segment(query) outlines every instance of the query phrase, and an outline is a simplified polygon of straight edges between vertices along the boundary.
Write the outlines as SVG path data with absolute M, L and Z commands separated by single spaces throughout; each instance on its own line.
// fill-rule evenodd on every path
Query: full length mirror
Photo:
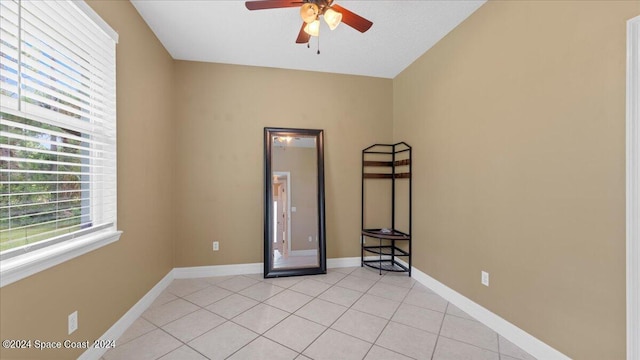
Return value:
M 326 273 L 324 200 L 323 131 L 306 129 L 265 128 L 265 203 L 264 236 L 264 277 L 274 277 Z

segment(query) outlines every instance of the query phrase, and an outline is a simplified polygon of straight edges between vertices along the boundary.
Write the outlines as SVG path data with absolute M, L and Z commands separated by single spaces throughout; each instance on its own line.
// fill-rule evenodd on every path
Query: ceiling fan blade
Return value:
M 336 11 L 340 12 L 342 15 L 342 22 L 351 27 L 363 33 L 367 31 L 373 24 L 372 22 L 344 8 L 338 5 L 332 5 L 331 8 Z
M 303 23 L 297 38 L 296 43 L 301 44 L 308 43 L 310 39 L 310 35 L 304 31 L 304 29 L 307 24 L 304 21 Z
M 274 9 L 275 8 L 297 7 L 302 5 L 305 1 L 275 0 L 263 0 L 259 1 L 246 1 L 245 6 L 250 10 Z

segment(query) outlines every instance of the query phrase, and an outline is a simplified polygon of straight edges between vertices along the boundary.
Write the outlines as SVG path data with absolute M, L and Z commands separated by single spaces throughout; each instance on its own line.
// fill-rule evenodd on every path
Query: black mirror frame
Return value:
M 326 274 L 326 241 L 325 237 L 326 231 L 325 220 L 324 161 L 323 138 L 323 130 L 308 129 L 278 128 L 265 127 L 264 130 L 264 204 L 264 277 L 269 278 L 306 275 Z M 273 229 L 273 222 L 270 221 L 272 214 L 272 209 L 271 205 L 273 200 L 272 187 L 271 163 L 272 149 L 272 142 L 271 140 L 273 136 L 316 136 L 318 188 L 317 193 L 318 215 L 318 227 L 319 237 L 318 241 L 319 263 L 318 267 L 291 268 L 273 269 L 271 250 Z

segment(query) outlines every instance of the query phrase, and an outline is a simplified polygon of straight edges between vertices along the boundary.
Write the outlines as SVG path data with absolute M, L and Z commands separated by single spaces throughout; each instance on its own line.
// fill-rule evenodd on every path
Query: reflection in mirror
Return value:
M 322 130 L 283 129 L 265 128 L 265 255 L 265 277 L 326 273 L 326 264 L 324 250 L 324 211 Z

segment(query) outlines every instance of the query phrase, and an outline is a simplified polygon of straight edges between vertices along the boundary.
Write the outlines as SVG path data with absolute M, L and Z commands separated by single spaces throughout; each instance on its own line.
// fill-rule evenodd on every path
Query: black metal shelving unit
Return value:
M 374 144 L 362 150 L 361 222 L 361 241 L 362 245 L 361 254 L 361 266 L 366 266 L 377 269 L 381 275 L 382 271 L 407 272 L 411 277 L 411 250 L 412 208 L 411 204 L 412 180 L 411 147 L 403 141 L 395 144 Z M 391 215 L 389 228 L 365 228 L 366 220 L 365 181 L 389 181 L 391 189 Z M 397 181 L 408 181 L 408 231 L 401 231 L 396 228 L 396 199 Z M 366 239 L 374 239 L 366 244 Z M 397 261 L 400 259 L 406 259 L 406 261 Z M 400 248 L 402 243 L 405 249 Z

